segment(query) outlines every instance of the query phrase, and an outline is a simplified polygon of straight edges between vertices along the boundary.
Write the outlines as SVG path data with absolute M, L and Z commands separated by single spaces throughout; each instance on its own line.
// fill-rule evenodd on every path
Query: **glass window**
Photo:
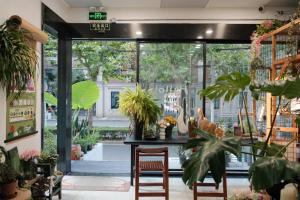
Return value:
M 50 153 L 57 153 L 57 135 L 56 137 L 57 129 L 57 104 L 50 99 L 57 99 L 57 90 L 58 92 L 57 84 L 58 78 L 57 74 L 58 66 L 58 39 L 53 35 L 49 33 L 49 39 L 47 43 L 43 47 L 43 65 L 44 71 L 43 75 L 44 95 L 44 103 L 43 101 L 44 109 L 44 128 L 43 137 L 44 135 L 43 142 L 43 150 Z
M 119 107 L 119 92 L 117 91 L 112 91 L 111 94 L 111 109 L 118 109 Z

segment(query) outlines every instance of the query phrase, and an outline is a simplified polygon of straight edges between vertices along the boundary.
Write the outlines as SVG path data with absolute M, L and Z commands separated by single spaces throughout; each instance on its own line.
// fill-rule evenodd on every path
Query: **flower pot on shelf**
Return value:
M 13 198 L 17 196 L 17 181 L 12 182 L 7 184 L 3 184 L 5 185 L 1 186 L 1 197 L 5 199 L 9 199 Z
M 166 139 L 171 139 L 172 138 L 172 134 L 173 128 L 175 126 L 170 125 L 172 126 L 168 126 L 165 130 L 166 135 Z

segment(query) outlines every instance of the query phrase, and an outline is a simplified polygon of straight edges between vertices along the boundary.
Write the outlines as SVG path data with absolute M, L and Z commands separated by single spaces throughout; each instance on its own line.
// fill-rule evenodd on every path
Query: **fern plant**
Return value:
M 27 83 L 34 78 L 37 61 L 37 58 L 35 50 L 26 38 L 27 31 L 20 28 L 21 18 L 15 17 L 8 20 L 0 26 L 0 85 L 6 92 L 7 96 L 9 96 L 16 91 L 17 97 L 22 91 L 26 90 Z

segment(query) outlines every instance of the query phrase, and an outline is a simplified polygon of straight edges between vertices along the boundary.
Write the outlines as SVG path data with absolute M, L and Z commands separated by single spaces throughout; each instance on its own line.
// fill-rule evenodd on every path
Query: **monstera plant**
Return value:
M 254 142 L 251 127 L 249 126 L 250 132 L 252 152 L 250 153 L 253 157 L 254 161 L 249 170 L 249 178 L 253 189 L 257 191 L 262 190 L 266 190 L 273 197 L 277 200 L 281 190 L 287 183 L 294 183 L 300 186 L 300 164 L 296 162 L 290 161 L 283 158 L 284 153 L 286 149 L 294 140 L 294 139 L 284 146 L 270 143 L 270 139 L 272 135 L 272 131 L 276 120 L 276 113 L 272 119 L 270 131 L 265 141 L 261 142 Z M 225 171 L 224 150 L 239 156 L 240 148 L 240 144 L 238 138 L 226 138 L 218 140 L 212 136 L 208 136 L 202 131 L 198 139 L 194 139 L 189 141 L 187 148 L 194 148 L 198 149 L 192 155 L 183 165 L 184 173 L 183 181 L 190 186 L 196 181 L 203 181 L 206 174 L 210 170 L 217 186 L 221 182 L 221 177 Z M 281 98 L 291 99 L 300 97 L 300 77 L 288 78 L 285 80 L 273 82 L 271 81 L 260 83 L 251 84 L 251 80 L 248 75 L 238 72 L 234 72 L 227 75 L 223 75 L 218 78 L 214 84 L 199 92 L 201 97 L 207 97 L 212 100 L 213 99 L 224 98 L 225 101 L 230 101 L 239 94 L 242 96 L 244 103 L 248 125 L 250 124 L 247 105 L 243 92 L 244 90 L 249 89 L 254 97 L 258 98 L 261 93 L 271 93 L 271 95 L 279 97 L 279 102 L 276 111 L 277 113 L 280 105 Z
M 184 173 L 182 178 L 184 183 L 188 185 L 191 188 L 194 182 L 198 181 L 203 182 L 209 170 L 211 174 L 216 184 L 217 189 L 225 172 L 225 152 L 231 153 L 239 157 L 241 147 L 240 142 L 241 142 L 240 138 L 234 137 L 225 137 L 220 139 L 216 137 L 216 136 L 201 130 L 196 130 L 197 138 L 193 139 L 190 139 L 184 149 L 193 149 L 194 153 L 183 163 L 182 168 L 184 169 Z

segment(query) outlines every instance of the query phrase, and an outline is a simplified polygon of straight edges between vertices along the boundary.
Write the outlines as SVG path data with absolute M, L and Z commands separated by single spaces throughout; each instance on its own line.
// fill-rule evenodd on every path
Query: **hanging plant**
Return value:
M 28 83 L 34 78 L 35 74 L 35 70 L 37 62 L 37 58 L 35 50 L 30 44 L 26 37 L 27 31 L 21 28 L 20 27 L 22 21 L 20 17 L 14 16 L 8 20 L 0 26 L 0 86 L 6 91 L 6 96 L 11 96 L 15 91 L 17 97 L 25 90 Z

